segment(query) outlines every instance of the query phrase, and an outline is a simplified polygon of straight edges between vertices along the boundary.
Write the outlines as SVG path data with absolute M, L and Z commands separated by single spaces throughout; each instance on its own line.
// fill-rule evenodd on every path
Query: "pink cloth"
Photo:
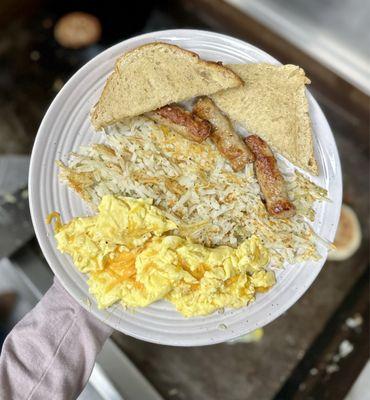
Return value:
M 55 281 L 53 285 L 37 305 L 14 327 L 5 340 L 0 357 L 0 400 L 12 400 L 25 399 L 30 400 L 43 399 L 75 399 L 86 385 L 94 365 L 96 356 L 111 333 L 112 329 L 98 320 L 84 309 Z

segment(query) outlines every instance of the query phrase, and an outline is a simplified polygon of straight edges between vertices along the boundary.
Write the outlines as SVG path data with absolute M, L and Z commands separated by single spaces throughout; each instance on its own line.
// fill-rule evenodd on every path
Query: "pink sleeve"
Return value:
M 84 309 L 55 281 L 53 285 L 37 305 L 14 327 L 5 340 L 0 357 L 0 399 L 27 399 L 31 400 L 40 399 L 73 399 L 77 397 L 87 382 L 93 368 L 96 356 L 107 338 L 112 334 L 112 329 L 98 320 Z

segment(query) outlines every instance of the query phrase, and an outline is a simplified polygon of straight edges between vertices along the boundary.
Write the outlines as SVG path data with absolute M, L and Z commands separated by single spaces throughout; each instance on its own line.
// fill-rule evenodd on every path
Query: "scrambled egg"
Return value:
M 48 223 L 55 219 L 55 237 L 60 251 L 71 255 L 76 266 L 83 272 L 89 274 L 88 285 L 100 308 L 105 308 L 118 301 L 129 307 L 144 307 L 155 301 L 165 298 L 174 304 L 177 310 L 187 317 L 208 314 L 222 307 L 242 307 L 254 299 L 256 292 L 268 290 L 275 282 L 274 273 L 265 269 L 269 259 L 269 253 L 256 235 L 242 242 L 236 249 L 226 246 L 220 246 L 216 248 L 207 248 L 201 245 L 192 243 L 182 237 L 170 235 L 170 231 L 177 228 L 176 224 L 164 216 L 162 212 L 152 204 L 152 200 L 136 199 L 125 197 L 104 196 L 99 206 L 99 214 L 92 217 L 75 218 L 65 225 L 61 224 L 59 213 L 52 213 L 48 218 Z

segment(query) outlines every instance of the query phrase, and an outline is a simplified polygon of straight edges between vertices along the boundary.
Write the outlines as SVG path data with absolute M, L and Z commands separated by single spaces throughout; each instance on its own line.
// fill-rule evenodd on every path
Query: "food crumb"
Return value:
M 332 359 L 334 362 L 338 362 L 340 359 L 341 358 L 339 354 L 337 354 L 333 356 Z
M 346 357 L 353 351 L 354 347 L 352 343 L 347 340 L 343 340 L 340 344 L 337 353 L 331 357 L 331 361 L 330 362 L 326 367 L 326 371 L 329 375 L 336 372 L 340 369 L 338 364 L 340 360 Z
M 335 373 L 335 372 L 339 371 L 339 366 L 336 364 L 328 364 L 326 368 L 326 372 L 329 374 Z
M 305 353 L 303 350 L 300 350 L 297 354 L 297 358 L 300 359 L 302 359 Z
M 56 92 L 59 92 L 63 86 L 64 84 L 64 83 L 60 78 L 56 78 L 53 83 L 52 89 Z
M 363 319 L 362 317 L 358 312 L 351 317 L 347 318 L 345 322 L 347 327 L 351 328 L 349 329 L 353 329 L 357 328 L 362 325 L 363 321 Z
M 28 191 L 29 190 L 26 189 L 22 190 L 21 195 L 22 199 L 27 199 L 28 197 Z
M 168 395 L 170 396 L 174 396 L 178 395 L 179 391 L 177 388 L 172 388 L 168 391 Z
M 290 345 L 292 346 L 296 344 L 296 340 L 295 340 L 294 336 L 293 336 L 289 334 L 285 336 L 286 342 Z
M 10 203 L 12 204 L 16 203 L 17 200 L 16 199 L 14 195 L 10 193 L 5 193 L 4 195 L 3 193 L 3 198 L 6 203 Z
M 238 338 L 231 340 L 227 342 L 228 344 L 245 343 L 249 343 L 260 342 L 264 334 L 264 330 L 261 328 L 257 328 L 257 329 L 245 335 L 241 336 Z
M 340 343 L 339 348 L 339 352 L 340 358 L 344 358 L 346 357 L 353 351 L 354 347 L 352 343 L 347 340 L 344 340 Z
M 33 61 L 38 61 L 40 58 L 40 52 L 36 50 L 35 50 L 31 52 L 30 55 L 30 59 Z
M 220 330 L 226 330 L 227 329 L 227 325 L 223 324 L 219 324 L 218 327 Z
M 90 310 L 91 306 L 91 302 L 89 298 L 86 298 L 84 302 L 85 302 L 86 305 Z

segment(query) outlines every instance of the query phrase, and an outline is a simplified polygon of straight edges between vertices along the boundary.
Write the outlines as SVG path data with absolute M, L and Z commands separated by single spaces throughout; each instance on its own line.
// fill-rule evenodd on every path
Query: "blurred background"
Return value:
M 118 333 L 113 334 L 100 355 L 88 385 L 80 399 L 169 399 L 173 400 L 256 399 L 335 399 L 370 400 L 369 327 L 369 167 L 370 53 L 370 2 L 361 0 L 160 0 L 128 2 L 106 1 L 83 1 L 1 0 L 0 5 L 0 346 L 7 332 L 38 300 L 51 284 L 52 275 L 39 250 L 29 218 L 27 188 L 28 163 L 33 141 L 47 107 L 72 74 L 90 59 L 112 44 L 141 33 L 171 28 L 196 28 L 226 33 L 256 45 L 284 63 L 297 64 L 304 68 L 312 83 L 310 89 L 324 110 L 337 142 L 342 163 L 344 184 L 344 202 L 355 212 L 361 224 L 362 242 L 358 250 L 340 261 L 328 261 L 314 284 L 298 302 L 280 318 L 264 328 L 233 342 L 201 348 L 175 348 L 144 343 Z M 358 233 L 343 225 L 344 243 Z

